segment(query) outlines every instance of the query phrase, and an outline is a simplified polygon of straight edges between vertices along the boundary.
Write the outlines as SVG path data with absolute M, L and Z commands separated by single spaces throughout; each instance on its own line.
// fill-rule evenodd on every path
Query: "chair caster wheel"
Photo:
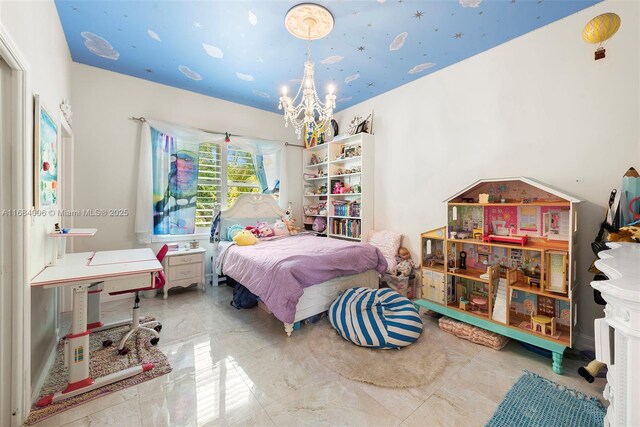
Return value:
M 107 347 L 113 346 L 111 345 L 113 344 L 112 340 L 107 339 L 102 342 L 102 346 L 106 348 Z
M 159 338 L 157 337 L 155 337 L 150 340 L 150 343 L 155 346 L 156 345 L 158 344 L 159 340 Z
M 162 328 L 162 326 L 163 325 L 159 324 L 155 326 L 154 329 L 155 331 L 160 332 L 161 332 Z
M 118 349 L 118 354 L 120 355 L 124 355 L 128 354 L 130 350 L 126 347 L 123 348 L 119 350 Z

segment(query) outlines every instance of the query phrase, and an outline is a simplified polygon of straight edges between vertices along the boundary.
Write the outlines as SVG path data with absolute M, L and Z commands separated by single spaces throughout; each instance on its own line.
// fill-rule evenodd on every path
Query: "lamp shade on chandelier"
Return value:
M 304 65 L 304 74 L 299 88 L 293 99 L 288 96 L 288 90 L 286 86 L 282 88 L 282 96 L 280 97 L 279 108 L 284 110 L 285 127 L 291 123 L 299 138 L 303 127 L 321 129 L 332 119 L 336 96 L 333 87 L 329 85 L 324 104 L 319 98 L 316 89 L 314 77 L 314 64 L 311 60 L 310 47 L 307 52 L 307 60 Z M 318 5 L 306 3 L 295 6 L 288 11 L 285 20 L 286 29 L 296 37 L 310 41 L 324 37 L 330 33 L 333 27 L 333 17 L 327 9 Z

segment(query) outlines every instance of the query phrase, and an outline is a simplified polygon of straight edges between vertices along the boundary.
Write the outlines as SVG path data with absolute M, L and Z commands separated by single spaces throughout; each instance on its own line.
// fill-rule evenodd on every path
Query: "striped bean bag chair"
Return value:
M 391 289 L 352 288 L 345 291 L 331 306 L 329 310 L 329 319 L 331 324 L 343 338 L 359 346 L 383 349 L 395 349 L 407 346 L 416 341 L 422 332 L 423 326 L 422 321 L 417 310 L 409 300 Z

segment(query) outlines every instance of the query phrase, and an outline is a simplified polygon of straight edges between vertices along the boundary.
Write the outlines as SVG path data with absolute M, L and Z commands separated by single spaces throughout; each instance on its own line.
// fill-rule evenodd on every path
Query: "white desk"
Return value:
M 155 272 L 161 271 L 162 267 L 151 249 L 136 249 L 138 250 L 78 253 L 70 254 L 64 258 L 55 266 L 48 266 L 32 280 L 31 287 L 53 288 L 69 285 L 73 291 L 73 311 L 71 332 L 65 342 L 65 364 L 69 369 L 69 378 L 67 387 L 61 392 L 44 396 L 35 404 L 39 407 L 74 396 L 123 379 L 153 368 L 153 364 L 146 364 L 94 379 L 89 376 L 89 335 L 91 331 L 87 327 L 87 312 L 88 288 L 94 283 L 100 281 L 105 292 L 115 292 L 150 287 L 153 283 Z M 111 259 L 119 262 L 92 266 L 91 262 L 97 255 L 99 259 Z M 132 256 L 133 262 L 126 256 Z M 141 256 L 147 260 L 139 260 Z

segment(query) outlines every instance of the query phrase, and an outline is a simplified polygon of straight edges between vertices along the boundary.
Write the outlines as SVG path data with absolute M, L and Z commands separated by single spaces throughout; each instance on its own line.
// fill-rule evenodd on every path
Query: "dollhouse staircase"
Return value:
M 495 321 L 500 322 L 506 324 L 506 312 L 507 308 L 506 297 L 506 280 L 501 278 L 496 292 L 496 296 L 493 308 L 492 319 Z

